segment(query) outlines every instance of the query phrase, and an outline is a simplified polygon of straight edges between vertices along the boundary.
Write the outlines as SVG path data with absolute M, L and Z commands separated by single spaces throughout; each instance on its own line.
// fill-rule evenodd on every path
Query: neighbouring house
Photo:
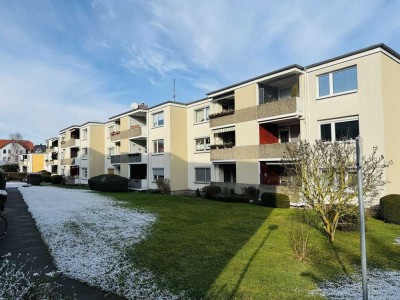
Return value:
M 0 139 L 0 163 L 1 165 L 8 164 L 12 163 L 19 164 L 20 159 L 20 155 L 30 153 L 34 148 L 33 142 L 26 140 L 17 141 L 9 139 Z
M 209 92 L 205 98 L 189 103 L 169 101 L 150 107 L 134 104 L 129 111 L 110 117 L 106 123 L 88 123 L 63 129 L 58 137 L 47 140 L 48 153 L 54 158 L 48 166 L 54 172 L 76 178 L 80 184 L 99 173 L 117 174 L 129 178 L 130 188 L 139 190 L 155 188 L 155 179 L 169 179 L 172 191 L 194 190 L 211 183 L 241 192 L 242 187 L 250 185 L 258 186 L 264 191 L 285 192 L 287 180 L 281 162 L 286 146 L 294 146 L 301 140 L 313 141 L 319 139 L 328 141 L 343 140 L 353 140 L 360 134 L 364 141 L 364 152 L 369 154 L 376 145 L 381 155 L 395 163 L 383 174 L 390 183 L 383 189 L 382 194 L 400 193 L 400 137 L 397 133 L 396 119 L 400 110 L 400 84 L 400 55 L 384 44 L 379 44 L 306 66 L 292 65 Z M 91 136 L 82 143 L 82 136 Z

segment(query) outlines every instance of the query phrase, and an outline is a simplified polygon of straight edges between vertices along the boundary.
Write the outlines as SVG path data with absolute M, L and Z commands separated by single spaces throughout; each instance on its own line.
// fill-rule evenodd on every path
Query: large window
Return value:
M 318 76 L 318 97 L 325 97 L 350 92 L 357 91 L 358 86 L 357 83 L 357 67 L 353 67 L 333 72 Z
M 153 180 L 155 181 L 159 179 L 164 179 L 164 169 L 162 168 L 153 168 Z
M 88 173 L 87 168 L 82 168 L 82 178 L 87 178 L 88 177 Z
M 162 139 L 158 140 L 155 140 L 153 141 L 154 153 L 164 153 L 164 140 Z
M 153 114 L 153 127 L 160 127 L 164 125 L 164 112 L 158 112 L 160 113 Z
M 87 129 L 83 129 L 82 134 L 82 139 L 85 140 L 87 139 L 87 135 L 88 131 Z
M 82 158 L 85 159 L 87 158 L 88 150 L 88 148 L 82 148 Z
M 207 183 L 211 182 L 211 173 L 210 168 L 195 168 L 195 181 L 199 183 Z
M 338 121 L 326 123 L 320 125 L 321 139 L 323 141 L 338 141 L 353 140 L 359 136 L 359 120 L 350 120 L 348 121 Z
M 201 138 L 195 139 L 195 145 L 196 143 L 195 150 L 198 151 L 206 151 L 210 150 L 210 138 L 208 137 L 204 137 L 206 138 Z
M 204 122 L 209 120 L 209 107 L 206 107 L 195 111 L 195 123 L 199 123 Z

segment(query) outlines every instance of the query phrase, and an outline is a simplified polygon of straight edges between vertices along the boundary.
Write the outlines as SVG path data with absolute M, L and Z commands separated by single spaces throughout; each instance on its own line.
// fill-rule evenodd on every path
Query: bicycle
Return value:
M 2 237 L 5 233 L 7 229 L 8 225 L 8 223 L 6 219 L 3 215 L 2 216 L 0 211 L 0 237 Z

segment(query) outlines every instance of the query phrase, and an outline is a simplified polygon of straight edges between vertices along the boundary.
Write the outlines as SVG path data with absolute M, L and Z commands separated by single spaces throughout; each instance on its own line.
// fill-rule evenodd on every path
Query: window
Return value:
M 108 148 L 108 157 L 111 158 L 111 156 L 115 155 L 114 154 L 114 148 Z
M 333 122 L 322 124 L 320 125 L 321 139 L 323 141 L 339 141 L 352 140 L 356 139 L 359 135 L 359 124 L 358 120 L 351 120 L 347 121 Z
M 88 175 L 87 168 L 82 168 L 82 176 L 83 178 L 87 178 Z
M 164 140 L 162 139 L 158 140 L 155 140 L 153 141 L 154 153 L 164 153 Z
M 88 152 L 88 148 L 82 148 L 82 158 L 86 159 L 87 157 Z
M 86 140 L 87 139 L 87 135 L 88 131 L 87 129 L 83 129 L 82 133 L 83 137 L 83 140 Z
M 208 137 L 204 137 L 206 138 L 201 138 L 195 139 L 195 151 L 205 151 L 210 150 L 210 138 Z
M 209 120 L 209 107 L 206 107 L 195 111 L 195 123 L 199 123 L 204 122 Z
M 211 173 L 210 168 L 195 168 L 195 182 L 202 183 L 207 183 L 211 182 Z
M 111 137 L 114 130 L 114 126 L 109 126 L 108 129 L 108 138 Z
M 3 154 L 6 154 L 7 152 L 7 150 L 5 148 L 3 151 Z
M 164 169 L 162 168 L 153 168 L 153 180 L 155 181 L 159 179 L 164 179 Z
M 341 94 L 349 92 L 357 91 L 358 86 L 357 85 L 357 67 L 353 67 L 318 76 L 318 96 L 321 97 L 333 96 L 334 95 Z
M 158 112 L 160 113 L 153 114 L 153 127 L 160 127 L 164 125 L 164 112 Z
M 279 139 L 280 143 L 286 143 L 290 141 L 289 134 L 289 127 L 284 127 L 279 129 Z

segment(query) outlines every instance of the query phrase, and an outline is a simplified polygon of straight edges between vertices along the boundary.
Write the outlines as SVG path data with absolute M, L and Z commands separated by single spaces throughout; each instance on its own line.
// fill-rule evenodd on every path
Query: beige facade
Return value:
M 256 185 L 267 191 L 285 191 L 286 178 L 280 163 L 287 145 L 293 147 L 301 140 L 313 141 L 317 139 L 353 139 L 359 134 L 363 137 L 365 154 L 371 153 L 373 147 L 378 147 L 379 152 L 394 163 L 385 174 L 390 183 L 381 194 L 400 193 L 400 136 L 397 132 L 396 120 L 400 111 L 398 96 L 400 92 L 400 55 L 384 45 L 378 45 L 305 67 L 294 65 L 247 80 L 210 93 L 203 99 L 187 104 L 169 101 L 149 108 L 144 105 L 133 105 L 129 111 L 112 117 L 104 124 L 88 124 L 80 126 L 72 126 L 60 132 L 60 139 L 48 139 L 48 169 L 70 176 L 71 166 L 87 167 L 87 178 L 99 173 L 117 174 L 129 178 L 130 189 L 156 189 L 155 180 L 161 178 L 169 180 L 172 191 L 195 190 L 213 182 L 240 192 L 243 186 Z M 86 147 L 91 161 L 82 159 L 82 150 Z M 82 132 L 87 127 L 88 141 L 82 140 Z M 80 137 L 75 136 L 79 128 Z

